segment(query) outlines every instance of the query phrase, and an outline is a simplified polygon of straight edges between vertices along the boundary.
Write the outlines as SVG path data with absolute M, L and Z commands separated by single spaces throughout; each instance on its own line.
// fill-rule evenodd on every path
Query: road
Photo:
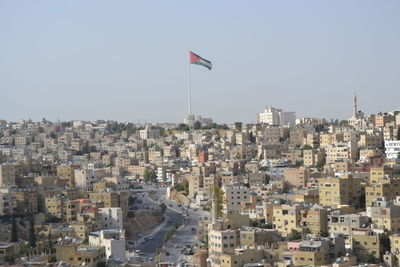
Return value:
M 180 207 L 173 201 L 165 199 L 166 189 L 161 187 L 160 188 L 156 188 L 148 186 L 143 186 L 143 189 L 136 191 L 141 192 L 154 192 L 149 200 L 148 194 L 142 198 L 143 204 L 151 207 L 155 207 L 164 202 L 167 206 L 165 213 L 166 220 L 152 231 L 153 239 L 145 241 L 143 237 L 139 241 L 140 245 L 135 248 L 140 250 L 143 258 L 154 258 L 154 255 L 157 249 L 165 246 L 161 254 L 161 261 L 178 263 L 187 260 L 187 256 L 182 254 L 181 250 L 187 246 L 193 246 L 196 242 L 196 236 L 198 221 L 199 217 L 205 217 L 209 216 L 209 213 L 205 211 L 197 211 Z M 185 219 L 185 223 L 180 227 L 179 227 L 174 236 L 173 235 L 165 245 L 164 243 L 164 238 L 165 234 L 173 229 L 177 224 L 181 224 Z

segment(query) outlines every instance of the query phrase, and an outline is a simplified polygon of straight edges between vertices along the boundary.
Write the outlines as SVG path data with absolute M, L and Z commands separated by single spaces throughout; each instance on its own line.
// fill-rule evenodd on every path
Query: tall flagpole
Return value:
M 189 118 L 190 120 L 191 112 L 191 90 L 190 86 L 191 88 L 190 75 L 190 50 L 188 49 L 189 54 L 188 71 L 188 106 Z

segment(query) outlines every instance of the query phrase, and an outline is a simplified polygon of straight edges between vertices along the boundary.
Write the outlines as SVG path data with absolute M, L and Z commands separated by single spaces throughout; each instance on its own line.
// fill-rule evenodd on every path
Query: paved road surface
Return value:
M 165 246 L 165 249 L 161 255 L 161 261 L 172 262 L 177 263 L 187 259 L 188 256 L 182 254 L 181 250 L 187 246 L 191 246 L 195 245 L 198 220 L 201 217 L 208 217 L 210 212 L 202 211 L 195 211 L 192 209 L 185 209 L 179 206 L 173 201 L 165 199 L 166 189 L 164 188 L 155 188 L 148 186 L 144 186 L 143 190 L 136 190 L 142 192 L 149 192 L 154 191 L 151 197 L 154 201 L 150 200 L 147 195 L 142 198 L 144 204 L 153 207 L 158 206 L 159 203 L 164 202 L 168 208 L 165 213 L 166 221 L 160 226 L 153 230 L 153 239 L 149 240 L 143 244 L 141 244 L 135 249 L 140 249 L 146 259 L 150 258 L 154 258 L 154 254 L 157 248 L 162 248 L 164 244 L 164 237 L 166 233 L 174 228 L 176 224 L 183 221 L 186 214 L 186 223 L 181 226 L 173 237 L 172 236 Z M 170 255 L 165 255 L 167 251 Z M 139 242 L 145 239 L 143 238 Z

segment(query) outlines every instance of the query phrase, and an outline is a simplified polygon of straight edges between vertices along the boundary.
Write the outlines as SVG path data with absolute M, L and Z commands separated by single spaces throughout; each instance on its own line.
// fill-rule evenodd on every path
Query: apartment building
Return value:
M 328 211 L 325 209 L 321 207 L 311 207 L 313 208 L 302 210 L 301 213 L 301 225 L 305 228 L 307 228 L 307 232 L 309 232 L 312 236 L 317 237 L 326 236 L 328 233 L 328 220 L 327 222 Z
M 225 200 L 223 206 L 224 211 L 225 213 L 234 212 L 238 212 L 242 210 L 242 203 L 245 203 L 250 202 L 250 189 L 246 187 L 240 186 L 224 186 L 223 185 L 222 190 L 224 193 Z
M 125 232 L 124 230 L 112 229 L 104 230 L 94 232 L 89 233 L 89 245 L 94 246 L 101 246 L 105 248 L 106 255 L 106 259 L 113 259 L 119 261 L 125 262 L 126 260 Z
M 299 168 L 292 168 L 284 170 L 284 180 L 286 185 L 290 188 L 299 188 L 307 186 L 307 182 L 311 175 L 310 168 L 301 167 Z
M 364 189 L 361 185 L 361 178 L 355 178 L 351 175 L 343 175 L 342 177 L 338 177 L 324 178 L 319 179 L 319 201 L 322 206 L 333 207 L 338 207 L 344 205 L 352 205 L 357 207 L 361 205 L 360 198 L 363 193 L 363 189 Z
M 106 258 L 105 247 L 103 246 L 77 245 L 79 244 L 69 244 L 65 245 L 60 245 L 56 246 L 56 257 L 58 261 L 62 261 L 67 263 L 73 266 L 81 266 L 96 267 L 100 263 L 104 262 L 105 264 Z
M 325 158 L 325 149 L 323 148 L 319 148 L 321 149 L 313 149 L 303 150 L 303 162 L 304 166 L 308 167 L 309 166 L 315 166 L 316 164 L 324 162 Z
M 302 219 L 302 211 L 306 208 L 298 204 L 290 205 L 285 204 L 273 206 L 273 218 L 272 220 L 273 224 L 273 228 L 282 234 L 283 236 L 287 236 L 294 230 L 302 232 L 302 227 L 301 223 Z
M 104 229 L 115 229 L 122 230 L 123 228 L 123 218 L 122 209 L 119 207 L 108 207 L 106 208 L 100 208 L 99 211 L 102 227 Z
M 365 189 L 366 207 L 370 207 L 373 206 L 373 202 L 378 198 L 383 198 L 386 200 L 393 200 L 397 197 L 396 196 L 400 195 L 400 179 L 386 178 L 380 178 L 377 183 L 366 186 Z
M 367 207 L 367 214 L 371 219 L 374 228 L 381 229 L 390 233 L 400 233 L 400 206 L 395 205 L 393 201 L 387 201 L 384 199 L 380 198 L 373 201 L 372 207 Z
M 359 262 L 366 262 L 368 255 L 373 255 L 379 263 L 382 259 L 383 253 L 385 248 L 382 242 L 383 237 L 372 230 L 373 229 L 358 228 L 353 230 L 352 234 L 350 236 L 350 242 L 354 255 L 356 255 Z
M 15 185 L 15 179 L 16 177 L 15 168 L 13 165 L 9 164 L 0 164 L 0 187 L 5 187 Z
M 385 143 L 385 153 L 387 158 L 390 159 L 396 159 L 399 157 L 400 149 L 400 140 L 392 141 L 386 140 Z
M 240 244 L 240 234 L 238 230 L 219 230 L 209 229 L 209 257 L 211 261 L 212 266 L 221 266 L 221 256 L 224 254 L 232 254 L 237 246 Z

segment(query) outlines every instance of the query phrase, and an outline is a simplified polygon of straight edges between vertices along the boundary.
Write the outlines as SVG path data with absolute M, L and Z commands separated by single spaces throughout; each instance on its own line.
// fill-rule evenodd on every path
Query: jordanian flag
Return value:
M 211 61 L 205 59 L 194 53 L 190 51 L 190 63 L 193 64 L 201 65 L 211 70 L 212 66 L 212 65 Z

